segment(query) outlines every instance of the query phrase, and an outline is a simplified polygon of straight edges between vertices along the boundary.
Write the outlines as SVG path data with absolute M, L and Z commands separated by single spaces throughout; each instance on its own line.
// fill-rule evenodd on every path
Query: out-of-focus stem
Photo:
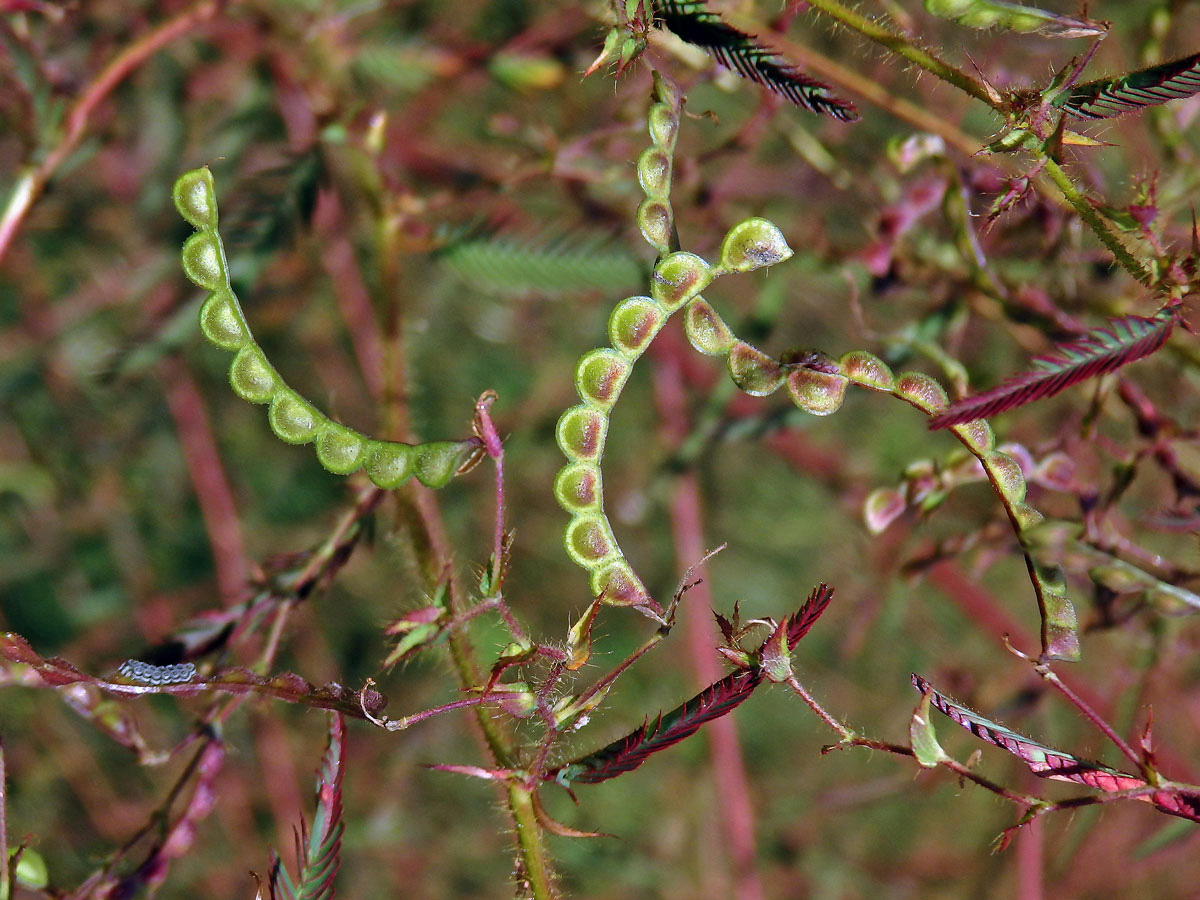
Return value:
M 1118 264 L 1136 280 L 1143 284 L 1150 284 L 1150 276 L 1119 239 L 1109 228 L 1091 204 L 1082 194 L 1059 165 L 1047 155 L 1044 159 L 1044 171 L 1101 242 L 1112 252 Z
M 223 4 L 217 0 L 203 0 L 149 32 L 117 55 L 85 90 L 66 116 L 64 133 L 58 143 L 50 149 L 40 164 L 26 169 L 15 184 L 0 220 L 0 263 L 3 258 L 25 218 L 53 175 L 76 150 L 86 133 L 90 118 L 96 109 L 124 79 L 161 49 L 176 39 L 191 34 L 197 26 L 216 15 Z
M 167 358 L 162 366 L 167 404 L 175 424 L 182 452 L 212 550 L 218 589 L 223 602 L 228 605 L 234 603 L 245 589 L 249 573 L 247 554 L 232 490 L 225 472 L 202 397 L 186 366 L 180 359 Z
M 715 819 L 728 846 L 734 877 L 733 895 L 740 900 L 758 900 L 766 895 L 756 870 L 755 821 L 741 747 L 732 719 L 723 718 L 709 724 L 709 738 L 713 768 L 712 776 L 722 805 L 722 814 Z M 671 504 L 671 526 L 677 564 L 690 565 L 705 555 L 699 486 L 694 471 L 688 470 L 675 479 Z M 691 432 L 682 375 L 677 358 L 661 353 L 661 363 L 655 371 L 655 394 L 668 441 L 678 448 Z M 715 637 L 708 616 L 692 615 L 687 618 L 685 628 L 693 668 L 702 684 L 710 684 L 721 678 L 712 651 Z M 707 609 L 713 606 L 712 592 L 704 581 L 698 581 L 690 591 L 689 602 L 693 609 Z
M 835 0 L 809 0 L 809 5 L 829 15 L 847 27 L 878 43 L 941 79 L 994 108 L 998 108 L 997 100 L 983 83 L 942 60 L 932 53 L 914 44 L 906 37 L 864 17 Z

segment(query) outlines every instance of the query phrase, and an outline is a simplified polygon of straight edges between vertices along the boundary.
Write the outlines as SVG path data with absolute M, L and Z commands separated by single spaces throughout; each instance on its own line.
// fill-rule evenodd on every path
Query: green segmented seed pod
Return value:
M 675 252 L 666 257 L 656 266 L 653 274 L 651 292 L 653 298 L 665 306 L 669 312 L 673 312 L 695 297 L 709 285 L 718 273 L 702 258 L 694 254 L 686 252 Z
M 934 379 L 921 373 L 909 372 L 897 377 L 893 393 L 924 412 L 933 415 L 945 409 L 950 402 L 943 387 Z
M 573 514 L 600 513 L 602 509 L 602 497 L 600 471 L 594 464 L 580 462 L 564 467 L 557 475 L 554 488 L 556 498 L 565 509 Z
M 890 393 L 895 389 L 895 378 L 889 367 L 881 360 L 866 351 L 852 351 L 843 355 L 838 361 L 839 371 L 856 384 L 873 389 Z
M 639 157 L 636 165 L 639 181 L 645 194 L 650 197 L 664 196 L 669 192 L 672 170 L 672 164 L 671 159 L 667 152 L 657 147 L 650 147 L 643 151 Z
M 229 280 L 227 262 L 218 229 L 218 212 L 212 175 L 206 167 L 182 174 L 174 184 L 173 195 L 178 212 L 198 231 L 186 240 L 181 253 L 182 268 L 190 281 L 211 292 L 201 308 L 199 320 L 202 333 L 213 345 L 236 353 L 228 374 L 234 393 L 252 403 L 269 405 L 269 426 L 280 439 L 291 444 L 315 443 L 318 461 L 331 473 L 348 475 L 364 467 L 371 481 L 382 488 L 395 488 L 414 476 L 428 487 L 443 487 L 468 461 L 478 446 L 478 440 L 442 441 L 418 445 L 372 440 L 349 427 L 333 422 L 286 384 L 256 343 Z
M 753 396 L 766 396 L 774 392 L 782 385 L 784 379 L 783 368 L 769 355 L 745 342 L 738 341 L 731 348 L 727 357 L 727 366 L 732 380 L 742 391 Z
M 825 416 L 836 412 L 842 405 L 849 380 L 843 375 L 823 372 L 809 368 L 800 368 L 790 373 L 787 380 L 790 394 L 796 406 L 813 415 Z
M 925 0 L 924 6 L 928 13 L 963 26 L 979 29 L 997 27 L 1019 33 L 1037 32 L 1049 37 L 1079 37 L 1100 35 L 1107 31 L 1107 24 L 1061 15 L 1053 12 L 1005 0 Z
M 594 350 L 582 358 L 577 366 L 576 387 L 581 399 L 592 405 L 607 408 L 614 404 L 631 370 L 631 363 L 615 350 L 609 349 Z
M 768 267 L 789 259 L 793 254 L 779 228 L 766 219 L 755 217 L 741 221 L 729 231 L 723 240 L 720 253 L 720 266 L 724 271 L 739 272 L 749 272 L 759 268 Z
M 700 353 L 711 356 L 723 356 L 729 353 L 736 342 L 735 336 L 713 307 L 701 298 L 697 298 L 689 303 L 685 311 L 685 332 L 692 346 Z
M 995 448 L 995 435 L 993 430 L 986 420 L 981 419 L 959 425 L 951 426 L 953 432 L 976 455 L 987 453 Z
M 608 327 L 609 336 L 614 348 L 633 361 L 643 352 L 666 321 L 667 313 L 657 302 L 647 297 L 632 297 L 621 302 L 610 315 Z
M 604 410 L 593 408 L 583 404 L 569 409 L 561 416 L 556 429 L 557 442 L 564 453 L 570 460 L 599 461 L 603 453 L 604 443 L 607 430 L 607 418 Z
M 571 559 L 588 571 L 593 596 L 610 605 L 634 606 L 662 621 L 663 609 L 653 600 L 620 549 L 603 509 L 603 482 L 600 468 L 611 410 L 618 400 L 633 366 L 674 312 L 686 307 L 685 326 L 691 344 L 708 355 L 725 356 L 733 379 L 746 391 L 761 395 L 776 391 L 786 379 L 783 365 L 755 348 L 738 341 L 713 308 L 698 296 L 718 275 L 745 272 L 785 260 L 793 254 L 778 228 L 765 219 L 752 218 L 736 224 L 724 238 L 721 265 L 715 266 L 695 254 L 676 250 L 673 215 L 669 199 L 673 149 L 679 126 L 680 97 L 655 73 L 655 102 L 650 111 L 648 125 L 653 144 L 639 155 L 636 174 L 646 197 L 637 210 L 637 222 L 645 239 L 661 253 L 653 272 L 650 296 L 629 297 L 615 306 L 607 322 L 611 346 L 586 352 L 575 368 L 575 387 L 581 402 L 562 413 L 556 428 L 557 442 L 569 462 L 555 478 L 554 492 L 558 503 L 571 515 L 564 534 L 564 546 Z
M 1019 465 L 1012 457 L 998 450 L 993 450 L 985 454 L 985 466 L 1004 498 L 1012 504 L 1023 503 L 1026 492 L 1026 481 Z
M 673 237 L 673 213 L 669 203 L 661 199 L 651 198 L 642 202 L 637 212 L 637 223 L 645 239 L 661 253 L 667 253 Z

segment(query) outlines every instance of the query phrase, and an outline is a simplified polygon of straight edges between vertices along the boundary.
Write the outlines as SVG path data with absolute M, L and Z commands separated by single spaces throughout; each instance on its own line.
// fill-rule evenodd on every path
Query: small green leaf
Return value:
M 931 693 L 924 693 L 919 704 L 913 713 L 910 725 L 910 743 L 917 761 L 923 768 L 933 768 L 950 759 L 939 745 L 931 716 Z

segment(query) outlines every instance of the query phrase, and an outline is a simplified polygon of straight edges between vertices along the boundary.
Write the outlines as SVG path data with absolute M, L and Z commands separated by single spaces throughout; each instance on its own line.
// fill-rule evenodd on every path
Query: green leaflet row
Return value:
M 178 212 L 197 230 L 183 245 L 182 262 L 184 273 L 193 283 L 211 292 L 200 310 L 200 328 L 210 343 L 236 353 L 228 374 L 233 391 L 249 402 L 268 405 L 271 430 L 283 441 L 293 444 L 315 444 L 318 461 L 330 472 L 344 476 L 363 468 L 372 482 L 382 488 L 396 488 L 413 477 L 431 489 L 445 486 L 477 449 L 476 440 L 430 442 L 417 445 L 373 439 L 329 419 L 284 382 L 255 341 L 230 283 L 224 248 L 218 230 L 218 215 L 213 176 L 206 167 L 183 173 L 174 184 L 173 195 Z

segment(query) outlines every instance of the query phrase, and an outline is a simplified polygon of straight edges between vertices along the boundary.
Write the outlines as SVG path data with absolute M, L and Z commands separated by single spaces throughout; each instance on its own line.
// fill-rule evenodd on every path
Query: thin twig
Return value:
M 144 35 L 116 56 L 84 91 L 66 117 L 64 131 L 58 143 L 48 151 L 40 164 L 29 168 L 19 177 L 0 220 L 0 264 L 29 212 L 53 176 L 76 150 L 86 134 L 91 117 L 98 107 L 121 82 L 156 53 L 178 38 L 194 34 L 197 27 L 215 16 L 224 4 L 224 0 L 202 0 L 193 6 Z

